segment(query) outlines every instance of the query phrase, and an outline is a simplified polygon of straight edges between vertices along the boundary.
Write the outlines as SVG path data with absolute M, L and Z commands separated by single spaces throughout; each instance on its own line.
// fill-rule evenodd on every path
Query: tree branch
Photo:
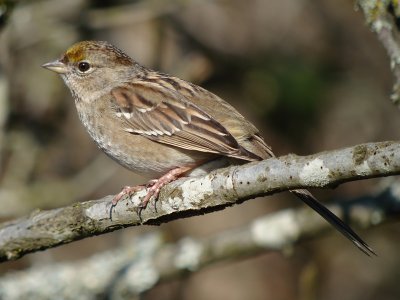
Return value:
M 390 10 L 391 5 L 395 6 L 394 11 L 395 13 L 398 9 L 398 4 L 389 0 L 358 0 L 358 6 L 362 9 L 364 16 L 373 32 L 375 32 L 379 40 L 385 49 L 390 59 L 390 62 L 395 81 L 393 87 L 391 98 L 394 104 L 400 109 L 400 37 L 394 14 Z
M 259 162 L 217 170 L 205 176 L 196 178 L 183 178 L 173 182 L 162 189 L 156 206 L 150 203 L 139 218 L 135 210 L 146 191 L 139 192 L 128 199 L 119 202 L 113 213 L 113 220 L 109 218 L 111 196 L 49 211 L 37 211 L 26 217 L 2 224 L 0 228 L 0 261 L 16 259 L 28 253 L 49 248 L 87 237 L 102 234 L 124 227 L 145 224 L 159 224 L 184 217 L 198 215 L 217 210 L 260 196 L 297 188 L 321 188 L 334 187 L 344 182 L 362 179 L 400 174 L 400 141 L 363 144 L 343 149 L 302 157 L 291 154 L 280 158 L 273 158 Z
M 236 259 L 268 251 L 283 251 L 290 254 L 294 245 L 305 239 L 315 238 L 331 226 L 316 214 L 310 214 L 309 208 L 288 209 L 261 217 L 239 227 L 227 230 L 206 238 L 186 237 L 174 243 L 168 243 L 159 231 L 137 237 L 132 242 L 118 249 L 97 254 L 87 259 L 47 266 L 37 265 L 27 270 L 16 272 L 2 277 L 0 281 L 0 299 L 56 298 L 61 294 L 71 299 L 81 298 L 90 299 L 108 298 L 113 299 L 132 298 L 152 288 L 158 283 L 167 281 L 187 273 L 198 271 L 207 266 L 229 259 Z M 400 213 L 400 204 L 399 182 L 392 181 L 373 196 L 367 195 L 346 202 L 346 212 L 352 223 L 356 223 L 365 228 L 383 223 L 392 216 Z M 336 205 L 329 205 L 330 209 L 337 213 L 344 210 Z

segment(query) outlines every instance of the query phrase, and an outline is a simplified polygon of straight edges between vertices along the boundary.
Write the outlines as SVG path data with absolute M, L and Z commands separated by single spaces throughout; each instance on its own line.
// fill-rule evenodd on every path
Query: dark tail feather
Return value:
M 291 192 L 294 194 L 323 217 L 326 220 L 335 228 L 351 241 L 364 253 L 369 256 L 372 254 L 376 256 L 376 254 L 356 233 L 345 223 L 334 214 L 315 198 L 308 190 L 303 189 L 291 190 Z

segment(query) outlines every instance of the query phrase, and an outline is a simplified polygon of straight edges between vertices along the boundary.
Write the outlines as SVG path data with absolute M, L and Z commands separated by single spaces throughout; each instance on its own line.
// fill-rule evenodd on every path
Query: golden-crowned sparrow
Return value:
M 143 202 L 144 207 L 152 195 L 157 196 L 161 187 L 167 183 L 196 169 L 209 167 L 211 162 L 219 161 L 223 158 L 229 158 L 238 161 L 255 161 L 274 156 L 273 152 L 260 135 L 258 130 L 228 103 L 212 93 L 198 86 L 184 80 L 151 70 L 140 65 L 120 50 L 107 42 L 93 41 L 82 41 L 70 47 L 60 59 L 43 65 L 47 69 L 54 71 L 60 75 L 72 93 L 80 119 L 95 142 L 105 153 L 120 164 L 133 171 L 155 175 L 162 177 L 151 182 L 151 187 Z M 366 254 L 374 253 L 372 249 L 346 224 L 339 219 L 306 190 L 293 190 L 292 192 L 322 216 Z M 138 189 L 137 187 L 127 187 L 112 200 L 114 206 L 122 196 Z

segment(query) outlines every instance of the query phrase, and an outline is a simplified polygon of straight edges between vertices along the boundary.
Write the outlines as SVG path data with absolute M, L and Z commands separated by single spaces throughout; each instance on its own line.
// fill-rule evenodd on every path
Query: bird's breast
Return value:
M 153 141 L 143 136 L 126 131 L 126 124 L 111 111 L 103 107 L 99 107 L 94 110 L 86 107 L 84 102 L 76 103 L 79 117 L 90 136 L 101 150 L 114 160 L 123 166 L 135 172 L 147 174 L 154 176 L 163 174 L 174 168 L 182 166 L 193 165 L 201 161 L 206 161 L 215 157 L 212 154 L 186 150 L 163 144 Z

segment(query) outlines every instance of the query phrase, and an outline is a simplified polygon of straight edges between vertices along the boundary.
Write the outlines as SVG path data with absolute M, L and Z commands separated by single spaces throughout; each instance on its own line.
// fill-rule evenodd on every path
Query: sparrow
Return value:
M 224 161 L 230 163 L 242 163 L 267 159 L 275 156 L 254 125 L 247 120 L 233 107 L 218 96 L 203 88 L 187 81 L 142 66 L 118 48 L 105 41 L 82 41 L 73 45 L 57 60 L 44 64 L 43 67 L 59 74 L 71 92 L 74 99 L 79 117 L 91 137 L 102 151 L 118 163 L 132 171 L 144 174 L 149 174 L 158 178 L 148 183 L 149 189 L 140 206 L 144 208 L 151 197 L 157 197 L 161 188 L 168 183 L 182 176 L 194 174 L 196 170 L 208 171 Z M 316 199 L 307 189 L 297 189 L 290 191 L 318 213 L 367 255 L 376 254 L 351 228 Z M 112 200 L 113 208 L 121 198 L 145 187 L 144 186 L 124 187 Z

